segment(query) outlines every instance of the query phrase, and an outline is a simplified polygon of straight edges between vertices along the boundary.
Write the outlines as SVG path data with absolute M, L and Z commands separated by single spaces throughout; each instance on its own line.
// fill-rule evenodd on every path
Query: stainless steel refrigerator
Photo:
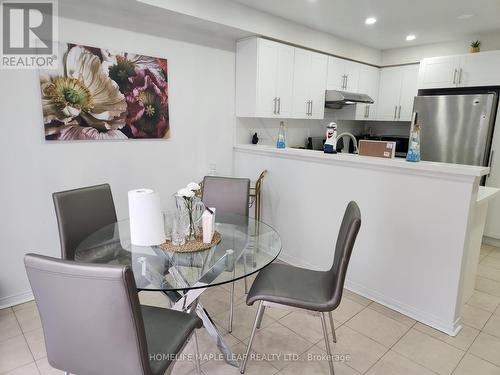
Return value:
M 449 95 L 416 96 L 414 103 L 414 121 L 421 125 L 421 160 L 483 166 L 489 165 L 491 141 L 495 118 L 497 99 L 497 93 L 487 93 L 483 94 Z

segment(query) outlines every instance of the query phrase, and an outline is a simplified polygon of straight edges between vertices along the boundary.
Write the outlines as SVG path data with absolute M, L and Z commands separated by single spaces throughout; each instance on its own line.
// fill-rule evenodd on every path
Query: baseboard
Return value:
M 495 238 L 486 236 L 483 236 L 482 242 L 487 245 L 495 246 L 496 247 L 500 247 L 500 239 Z
M 27 291 L 20 293 L 16 294 L 5 297 L 0 298 L 0 309 L 11 307 L 16 305 L 30 301 L 34 299 L 34 297 L 32 291 L 30 290 L 31 291 Z
M 290 254 L 281 253 L 278 258 L 280 260 L 293 266 L 303 268 L 318 270 L 318 267 L 310 263 L 304 261 L 303 259 L 289 255 Z
M 446 322 L 433 315 L 397 301 L 378 292 L 365 287 L 348 280 L 345 280 L 345 288 L 355 293 L 372 300 L 423 323 L 447 334 L 451 336 L 456 336 L 461 329 L 460 318 L 453 322 Z

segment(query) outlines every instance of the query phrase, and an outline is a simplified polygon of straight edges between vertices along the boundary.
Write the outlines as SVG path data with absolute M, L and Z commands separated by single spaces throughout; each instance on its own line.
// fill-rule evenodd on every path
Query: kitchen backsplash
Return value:
M 287 147 L 298 146 L 304 146 L 306 141 L 307 137 L 319 137 L 324 136 L 326 125 L 330 122 L 328 119 L 322 120 L 266 119 L 250 118 L 236 118 L 236 137 L 235 142 L 238 144 L 250 144 L 254 133 L 257 132 L 259 139 L 259 144 L 274 146 L 276 143 L 280 121 L 284 121 L 286 125 Z M 355 135 L 368 134 L 371 130 L 371 134 L 382 135 L 408 135 L 410 126 L 409 122 L 387 122 L 369 121 L 337 120 L 338 132 L 349 132 Z
M 280 119 L 274 119 L 238 118 L 237 123 L 236 142 L 245 144 L 250 143 L 254 133 L 257 132 L 259 139 L 259 144 L 268 145 L 275 145 L 279 127 Z M 322 137 L 325 133 L 325 127 L 331 121 L 325 120 L 305 120 L 283 119 L 286 125 L 287 147 L 298 146 L 305 146 L 307 137 Z M 350 121 L 337 121 L 339 132 L 347 131 L 356 134 L 362 134 L 364 127 L 363 122 Z

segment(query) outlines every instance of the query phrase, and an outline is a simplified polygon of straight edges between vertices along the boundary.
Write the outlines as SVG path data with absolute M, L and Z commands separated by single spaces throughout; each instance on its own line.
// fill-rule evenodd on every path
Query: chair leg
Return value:
M 332 331 L 332 339 L 335 344 L 337 341 L 335 329 L 331 310 L 328 314 L 329 314 L 329 318 Z
M 263 305 L 262 304 L 262 309 L 259 309 L 259 314 L 257 316 L 257 327 L 255 328 L 259 329 L 261 328 L 261 324 L 265 310 L 265 306 Z
M 330 373 L 332 375 L 336 374 L 335 373 L 333 363 L 333 359 L 330 347 L 330 343 L 329 341 L 327 327 L 325 318 L 324 313 L 320 313 L 320 317 L 321 319 L 324 337 L 325 342 L 326 346 L 326 349 L 329 361 Z
M 257 327 L 258 322 L 258 318 L 263 312 L 264 306 L 262 301 L 259 301 L 259 306 L 254 323 L 252 330 L 251 335 L 248 342 L 247 347 L 246 353 L 243 359 L 243 361 L 240 368 L 240 374 L 244 374 L 248 358 L 250 354 L 250 352 L 254 337 Z
M 199 348 L 196 330 L 194 332 L 195 348 L 196 352 L 195 354 L 196 358 L 195 359 L 195 363 L 196 371 L 197 375 L 201 375 L 200 357 Z
M 234 306 L 234 301 L 235 283 L 233 282 L 231 283 L 230 296 L 230 304 L 229 319 L 228 332 L 231 333 L 232 331 L 233 322 Z

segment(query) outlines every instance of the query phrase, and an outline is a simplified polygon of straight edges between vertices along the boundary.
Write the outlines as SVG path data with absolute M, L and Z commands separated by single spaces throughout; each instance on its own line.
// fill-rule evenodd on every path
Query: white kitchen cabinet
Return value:
M 378 96 L 380 76 L 380 69 L 378 68 L 367 65 L 361 65 L 359 69 L 359 75 L 358 92 L 361 93 L 366 94 L 374 100 L 374 104 L 364 104 L 360 103 L 356 104 L 356 111 L 355 120 L 375 120 L 378 101 Z
M 459 63 L 459 58 L 456 56 L 447 56 L 445 57 L 440 57 L 424 59 L 421 61 L 418 80 L 418 88 L 423 89 L 456 87 Z
M 388 121 L 392 121 L 396 120 L 397 114 L 397 107 L 399 103 L 401 91 L 402 77 L 402 73 L 400 67 L 395 67 L 391 68 L 382 68 L 380 75 L 380 83 L 378 97 L 379 98 L 377 108 L 377 120 Z
M 417 94 L 418 65 L 409 65 L 405 66 L 391 67 L 381 69 L 376 120 L 384 121 L 410 121 L 413 107 L 414 98 Z
M 260 38 L 248 38 L 237 42 L 236 67 L 236 116 L 244 117 L 290 118 L 292 114 L 292 100 L 295 47 Z
M 292 100 L 292 118 L 324 119 L 324 108 L 326 84 L 327 72 L 327 56 L 325 55 L 302 49 L 296 47 L 295 51 L 293 91 Z
M 398 121 L 411 121 L 413 111 L 414 99 L 418 92 L 418 81 L 419 65 L 410 65 L 401 67 L 402 71 L 402 80 L 400 101 L 398 111 Z
M 494 86 L 500 85 L 500 69 L 497 68 L 500 64 L 500 51 L 490 51 L 478 53 L 454 56 L 437 57 L 422 59 L 419 74 L 418 85 L 418 89 L 450 88 L 457 87 Z
M 490 51 L 486 52 L 475 53 L 461 56 L 461 61 L 459 81 L 460 87 L 483 86 L 495 86 L 500 85 L 500 51 Z
M 358 87 L 360 68 L 362 64 L 331 56 L 328 56 L 328 73 L 327 90 L 334 90 L 354 92 L 358 92 Z

